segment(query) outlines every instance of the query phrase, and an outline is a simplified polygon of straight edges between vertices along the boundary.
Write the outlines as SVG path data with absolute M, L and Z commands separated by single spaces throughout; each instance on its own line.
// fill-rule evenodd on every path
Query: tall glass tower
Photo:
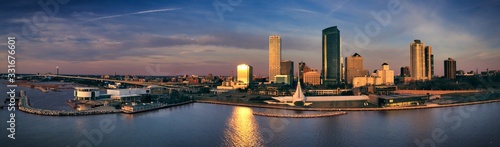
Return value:
M 341 84 L 342 74 L 342 53 L 340 33 L 336 25 L 325 29 L 322 32 L 322 73 L 321 73 L 323 85 L 330 85 Z

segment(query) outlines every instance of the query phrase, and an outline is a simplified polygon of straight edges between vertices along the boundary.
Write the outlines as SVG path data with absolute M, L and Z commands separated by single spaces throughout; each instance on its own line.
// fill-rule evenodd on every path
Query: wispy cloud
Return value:
M 317 14 L 319 13 L 309 10 L 304 9 L 290 8 L 286 9 L 288 10 L 295 11 L 307 13 L 313 14 Z
M 158 12 L 171 11 L 178 10 L 182 8 L 166 8 L 164 9 L 160 9 L 148 10 L 136 12 L 123 14 L 113 15 L 100 17 L 91 19 L 84 21 L 85 22 L 95 21 L 97 20 L 113 18 L 125 16 L 141 14 L 152 13 Z
M 338 5 L 336 5 L 338 6 L 334 8 L 324 17 L 327 18 L 334 12 L 343 7 L 343 5 L 352 0 L 346 0 L 342 2 Z

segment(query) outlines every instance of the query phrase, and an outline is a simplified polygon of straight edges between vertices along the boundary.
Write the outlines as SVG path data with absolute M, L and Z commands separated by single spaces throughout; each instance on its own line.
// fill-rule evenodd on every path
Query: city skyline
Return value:
M 0 34 L 4 38 L 12 34 L 18 38 L 18 73 L 36 73 L 55 72 L 58 65 L 61 74 L 112 74 L 116 72 L 121 75 L 171 75 L 192 74 L 205 75 L 209 73 L 216 75 L 230 75 L 236 65 L 244 63 L 254 66 L 254 75 L 268 75 L 268 51 L 266 38 L 274 33 L 282 37 L 282 56 L 297 63 L 304 60 L 310 67 L 321 69 L 321 30 L 331 26 L 338 26 L 343 38 L 343 58 L 356 52 L 364 55 L 365 69 L 372 71 L 379 68 L 381 63 L 386 62 L 393 67 L 409 66 L 408 42 L 418 39 L 433 46 L 434 61 L 443 61 L 449 57 L 457 59 L 457 70 L 470 71 L 492 69 L 500 69 L 500 65 L 496 65 L 500 56 L 500 44 L 495 41 L 495 34 L 500 33 L 500 29 L 496 28 L 500 21 L 495 18 L 499 4 L 492 1 L 454 3 L 427 1 L 412 2 L 401 0 L 401 11 L 397 13 L 390 13 L 390 21 L 378 21 L 381 12 L 390 12 L 387 6 L 392 1 L 366 2 L 347 1 L 339 2 L 320 1 L 314 2 L 263 2 L 245 1 L 231 6 L 234 10 L 218 13 L 212 2 L 154 2 L 146 3 L 124 2 L 119 5 L 112 1 L 88 2 L 72 2 L 58 6 L 58 10 L 43 23 L 36 24 L 37 33 L 23 34 L 23 28 L 31 32 L 30 26 L 23 27 L 27 22 L 32 25 L 34 15 L 45 10 L 35 1 L 9 2 L 1 6 L 2 10 L 11 12 L 2 14 Z M 355 43 L 358 30 L 368 35 L 368 43 Z M 435 62 L 435 75 L 443 76 L 443 62 Z M 369 33 L 365 30 L 366 26 L 372 26 L 376 22 L 381 30 Z M 0 58 L 6 60 L 6 53 L 2 52 Z M 372 31 L 377 27 L 371 27 Z

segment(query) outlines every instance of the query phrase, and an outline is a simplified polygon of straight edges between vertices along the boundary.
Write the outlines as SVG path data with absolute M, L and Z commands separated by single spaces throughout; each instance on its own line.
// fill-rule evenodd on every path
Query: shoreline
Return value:
M 130 114 L 144 112 L 155 110 L 172 107 L 187 104 L 192 103 L 195 101 L 191 101 L 174 104 L 168 105 L 164 105 L 161 107 L 156 107 L 149 109 L 145 109 L 140 111 L 130 112 L 126 112 L 120 109 L 110 109 L 112 108 L 105 109 L 101 109 L 85 110 L 81 111 L 73 110 L 52 110 L 36 108 L 31 107 L 29 103 L 29 98 L 27 97 L 23 97 L 19 99 L 18 108 L 19 110 L 27 113 L 40 115 L 51 116 L 76 116 L 95 115 L 108 114 L 117 113 Z M 110 107 L 108 106 L 100 106 L 103 107 Z
M 375 108 L 304 108 L 288 107 L 258 104 L 249 104 L 239 103 L 229 102 L 225 102 L 206 100 L 195 100 L 195 102 L 199 103 L 218 104 L 222 105 L 241 106 L 256 108 L 260 108 L 281 109 L 288 110 L 309 111 L 388 111 L 405 110 L 426 109 L 436 108 L 449 107 L 462 106 L 480 104 L 491 103 L 500 102 L 500 99 L 494 99 L 496 100 L 477 101 L 473 102 L 457 103 L 453 104 L 437 105 L 420 106 L 408 107 L 397 107 Z

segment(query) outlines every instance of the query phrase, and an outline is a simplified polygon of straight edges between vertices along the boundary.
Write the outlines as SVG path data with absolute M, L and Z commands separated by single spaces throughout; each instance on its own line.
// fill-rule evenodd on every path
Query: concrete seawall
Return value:
M 275 114 L 267 113 L 257 112 L 253 112 L 254 115 L 269 117 L 275 117 L 292 118 L 311 118 L 324 117 L 328 117 L 333 116 L 344 115 L 348 113 L 346 112 L 334 112 L 319 114 Z
M 131 114 L 136 113 L 149 111 L 154 110 L 166 108 L 171 107 L 187 104 L 195 102 L 193 101 L 186 101 L 188 102 L 183 102 L 175 104 L 167 104 L 159 105 L 143 109 L 138 110 L 130 111 L 123 110 L 122 112 L 127 114 Z
M 480 101 L 474 102 L 458 103 L 454 104 L 438 105 L 420 106 L 408 107 L 397 107 L 375 108 L 307 108 L 287 107 L 270 105 L 258 104 L 246 104 L 242 103 L 226 102 L 214 101 L 202 100 L 198 100 L 195 102 L 204 103 L 217 104 L 228 105 L 239 106 L 254 107 L 261 108 L 282 109 L 291 110 L 312 111 L 384 111 L 405 110 L 424 109 L 437 108 L 446 107 L 461 106 L 479 104 L 498 102 L 500 102 L 500 98 L 495 100 Z

